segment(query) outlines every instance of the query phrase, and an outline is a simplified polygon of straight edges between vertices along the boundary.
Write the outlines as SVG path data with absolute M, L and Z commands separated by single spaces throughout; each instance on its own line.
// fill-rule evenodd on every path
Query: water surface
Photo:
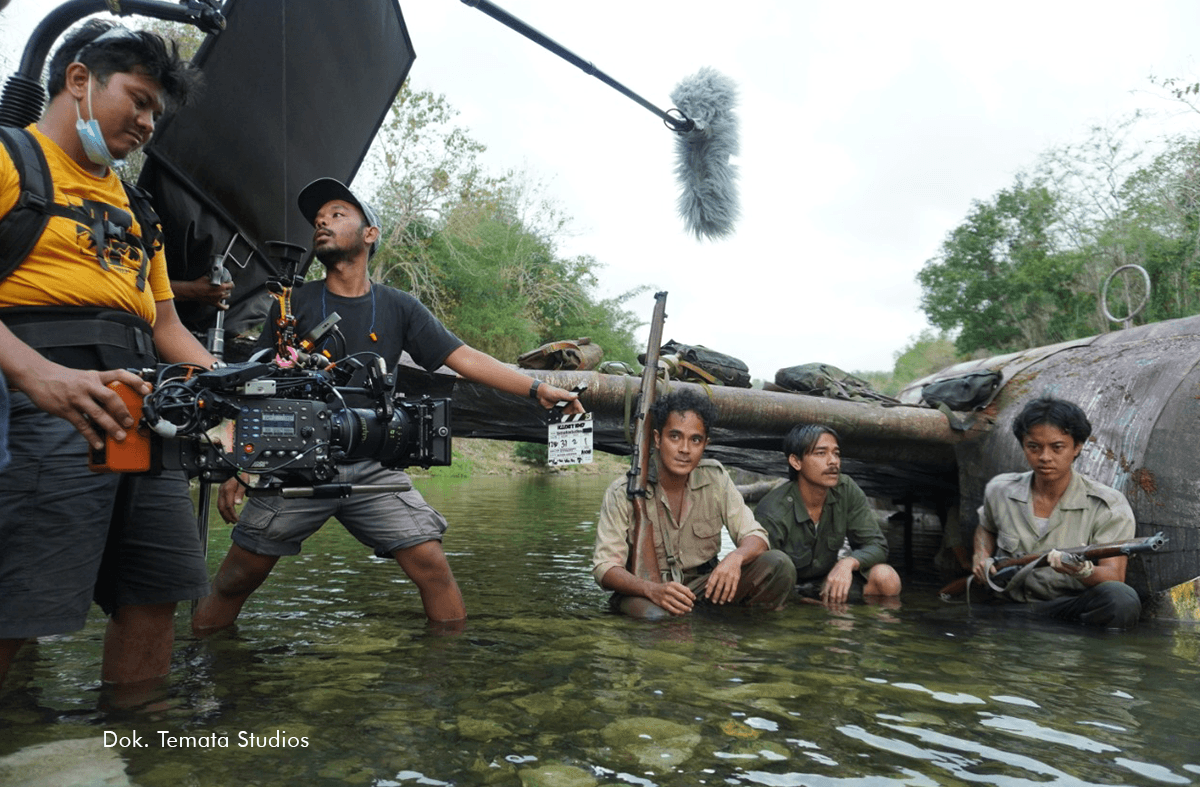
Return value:
M 236 631 L 201 642 L 190 637 L 181 612 L 174 673 L 164 691 L 136 710 L 115 710 L 98 682 L 102 617 L 96 612 L 85 631 L 44 641 L 21 656 L 0 701 L 0 784 L 22 755 L 82 757 L 92 774 L 147 787 L 218 785 L 776 785 L 1173 785 L 1200 782 L 1200 632 L 1193 626 L 1155 622 L 1131 633 L 1095 633 L 1080 628 L 989 616 L 938 601 L 932 588 L 908 587 L 898 610 L 856 605 L 840 613 L 797 605 L 779 613 L 710 613 L 653 625 L 611 615 L 590 576 L 590 551 L 604 478 L 566 475 L 546 477 L 425 480 L 418 485 L 452 523 L 445 543 L 471 617 L 460 635 L 439 635 L 426 628 L 415 589 L 393 562 L 375 559 L 334 521 L 306 543 L 303 555 L 282 560 L 269 581 L 249 602 Z M 214 569 L 228 545 L 227 528 L 214 523 L 210 558 Z M 137 732 L 145 748 L 102 745 Z

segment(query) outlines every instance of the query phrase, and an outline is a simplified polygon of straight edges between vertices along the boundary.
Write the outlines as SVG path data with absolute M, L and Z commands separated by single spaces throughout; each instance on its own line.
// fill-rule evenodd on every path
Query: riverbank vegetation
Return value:
M 1200 314 L 1200 134 L 1155 136 L 1158 119 L 1137 113 L 1114 124 L 1092 127 L 1083 140 L 1052 147 L 993 196 L 974 201 L 962 222 L 947 233 L 945 240 L 916 276 L 922 290 L 921 308 L 935 329 L 922 332 L 896 353 L 892 371 L 856 372 L 885 393 L 895 394 L 908 383 L 959 361 L 993 356 L 1120 329 L 1143 300 L 1146 304 L 1127 324 L 1141 324 Z M 1156 84 L 1194 113 L 1198 86 L 1160 79 Z M 1108 281 L 1107 299 L 1100 296 Z
M 1108 291 L 1107 316 L 1100 296 L 1104 283 L 1120 266 L 1137 265 L 1146 271 L 1151 286 L 1145 308 L 1134 320 L 1138 324 L 1200 314 L 1200 135 L 1183 135 L 1147 142 L 1148 118 L 1136 115 L 1112 126 L 1096 126 L 1083 141 L 1052 148 L 1008 186 L 989 198 L 975 201 L 963 222 L 949 232 L 938 253 L 925 263 L 917 278 L 922 288 L 922 307 L 933 326 L 952 334 L 958 353 L 992 355 L 1084 337 L 1122 327 L 1108 317 L 1126 318 L 1148 294 L 1141 273 L 1115 276 Z

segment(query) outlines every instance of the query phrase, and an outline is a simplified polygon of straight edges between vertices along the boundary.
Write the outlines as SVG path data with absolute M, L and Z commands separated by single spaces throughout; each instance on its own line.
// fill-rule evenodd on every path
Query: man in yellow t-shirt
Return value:
M 166 106 L 185 102 L 198 75 L 162 37 L 94 19 L 69 33 L 51 60 L 48 86 L 51 98 L 44 117 L 26 130 L 43 153 L 55 188 L 48 224 L 31 252 L 0 283 L 0 369 L 13 389 L 9 436 L 11 464 L 0 473 L 0 682 L 24 640 L 81 629 L 94 598 L 109 615 L 101 678 L 109 683 L 136 683 L 165 674 L 169 668 L 176 602 L 204 596 L 207 578 L 184 475 L 130 476 L 91 473 L 87 468 L 87 445 L 101 447 L 104 432 L 120 440 L 135 422 L 108 383 L 119 380 L 144 391 L 141 379 L 122 369 L 162 360 L 210 366 L 216 361 L 178 321 L 161 248 L 150 228 L 139 226 L 128 195 L 111 167 L 147 141 Z M 11 157 L 0 148 L 0 215 L 10 214 L 20 195 L 18 172 Z

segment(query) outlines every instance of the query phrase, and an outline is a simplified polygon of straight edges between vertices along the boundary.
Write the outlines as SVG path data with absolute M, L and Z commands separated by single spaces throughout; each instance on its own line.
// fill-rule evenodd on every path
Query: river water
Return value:
M 79 634 L 47 639 L 23 653 L 0 697 L 0 784 L 132 784 L 150 787 L 317 785 L 772 785 L 779 787 L 850 785 L 1176 785 L 1200 782 L 1200 633 L 1194 624 L 1152 622 L 1130 633 L 1096 633 L 1073 627 L 990 616 L 937 600 L 933 587 L 908 587 L 897 609 L 858 605 L 836 613 L 802 604 L 778 613 L 705 613 L 655 625 L 608 614 L 605 594 L 590 580 L 590 551 L 604 478 L 566 474 L 556 476 L 421 480 L 418 486 L 452 523 L 445 543 L 471 617 L 460 634 L 428 631 L 415 590 L 393 562 L 375 559 L 333 521 L 311 539 L 300 557 L 282 560 L 269 581 L 249 602 L 236 631 L 200 642 L 190 636 L 181 610 L 174 671 L 168 685 L 133 709 L 117 709 L 98 681 L 102 619 L 98 612 Z M 226 527 L 213 525 L 211 562 L 215 568 L 228 544 Z

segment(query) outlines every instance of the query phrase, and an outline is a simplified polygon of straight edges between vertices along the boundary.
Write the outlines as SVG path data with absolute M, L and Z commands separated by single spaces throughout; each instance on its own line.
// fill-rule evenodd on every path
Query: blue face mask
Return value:
M 98 122 L 94 117 L 92 109 L 92 78 L 89 74 L 88 97 L 89 115 L 93 118 L 87 122 L 83 120 L 80 111 L 79 102 L 76 103 L 77 120 L 76 127 L 83 149 L 89 160 L 96 164 L 111 167 L 122 165 L 124 161 L 114 159 L 105 141 Z

